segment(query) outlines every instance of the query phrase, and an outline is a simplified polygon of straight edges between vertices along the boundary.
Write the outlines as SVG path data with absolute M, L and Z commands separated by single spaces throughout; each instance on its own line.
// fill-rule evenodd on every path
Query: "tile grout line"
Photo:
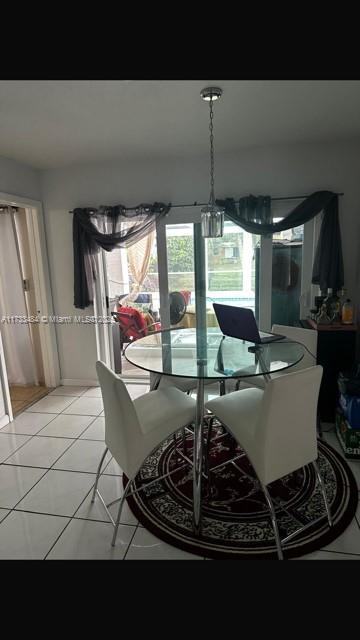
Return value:
M 93 423 L 100 415 L 96 415 L 98 416 L 88 416 L 89 418 L 93 418 L 89 424 L 84 429 L 79 435 L 71 439 L 79 439 L 85 432 Z M 42 430 L 46 428 L 48 425 L 46 425 L 40 429 L 40 431 L 33 435 L 36 435 L 40 437 L 53 437 L 62 438 L 66 438 L 69 436 L 52 436 L 54 435 L 48 436 L 44 435 L 40 435 Z M 73 416 L 78 414 L 65 414 L 61 413 L 56 416 L 57 418 L 61 415 L 71 415 Z M 49 423 L 47 424 L 50 424 L 52 421 Z
M 46 560 L 49 554 L 55 546 L 67 528 L 73 520 L 78 520 L 86 522 L 90 521 L 91 522 L 99 522 L 102 524 L 106 524 L 112 525 L 111 521 L 102 521 L 86 518 L 82 518 L 74 516 L 88 497 L 93 490 L 94 486 L 93 484 L 92 487 L 81 502 L 75 511 L 73 515 L 69 517 L 69 521 L 54 542 L 43 559 Z M 120 523 L 120 526 L 128 526 L 135 527 L 135 530 L 129 542 L 124 556 L 121 560 L 124 560 L 126 554 L 136 532 L 138 525 L 133 525 L 125 523 Z M 47 514 L 50 515 L 55 515 L 53 514 Z
M 8 457 L 3 460 L 0 464 L 6 464 L 6 462 L 13 454 L 18 452 L 21 448 L 31 441 L 35 437 L 39 437 L 43 438 L 47 437 L 51 438 L 52 437 L 67 439 L 76 440 L 80 439 L 79 436 L 75 438 L 68 438 L 65 436 L 38 436 L 41 430 L 46 427 L 55 420 L 58 416 L 63 415 L 81 415 L 79 414 L 64 414 L 63 412 L 67 407 L 63 411 L 57 414 L 54 414 L 54 418 L 51 420 L 35 434 L 15 434 L 11 433 L 6 435 L 20 435 L 29 436 L 28 440 L 21 445 L 11 453 Z M 88 416 L 94 418 L 88 426 L 82 431 L 80 435 L 82 435 L 89 426 L 101 415 L 99 414 L 95 416 Z M 59 457 L 61 457 L 74 443 L 72 442 L 69 446 Z M 36 468 L 42 468 L 51 469 L 53 465 L 49 467 L 33 467 Z M 15 466 L 22 466 L 26 467 L 32 465 L 12 465 Z M 53 464 L 57 464 L 56 463 L 59 459 L 58 457 Z M 28 412 L 31 413 L 36 413 L 34 412 Z
M 44 412 L 44 414 L 49 415 L 53 415 L 53 419 L 52 417 L 47 424 L 42 427 L 40 427 L 39 431 L 33 434 L 8 431 L 4 432 L 1 428 L 0 433 L 0 434 L 9 435 L 24 435 L 32 437 L 33 436 L 38 434 L 41 430 L 47 426 L 61 414 L 52 414 Z M 25 413 L 33 414 L 37 412 L 30 412 L 24 411 L 23 414 Z M 7 423 L 9 424 L 5 426 L 11 425 L 13 423 Z M 20 415 L 16 417 L 20 417 L 22 414 L 18 414 Z M 14 423 L 16 419 L 15 417 L 14 421 Z
M 136 527 L 134 532 L 130 540 L 125 553 L 122 559 L 124 561 L 126 558 L 127 554 L 129 550 L 133 540 L 139 527 L 139 523 Z
M 77 395 L 76 397 L 75 395 L 74 398 L 62 411 L 58 412 L 57 411 L 57 415 L 61 414 L 66 409 L 71 406 L 76 399 L 78 399 Z M 27 410 L 24 412 L 29 413 L 51 413 L 53 412 L 39 411 L 29 411 Z M 61 396 L 53 396 L 50 398 L 55 398 L 72 397 L 74 396 L 69 396 L 63 395 L 65 396 L 59 395 Z
M 46 471 L 50 470 L 55 471 L 71 473 L 75 473 L 92 475 L 96 475 L 96 471 L 87 471 L 72 469 L 54 469 L 51 467 L 43 467 L 31 465 L 8 464 L 4 462 L 5 463 L 1 463 L 0 467 L 3 465 L 9 467 L 18 467 L 28 469 L 30 468 L 35 469 L 42 469 Z M 105 473 L 105 469 L 102 475 L 105 475 L 111 477 L 122 477 L 123 474 L 117 474 Z M 113 458 L 111 458 L 107 464 L 108 466 Z M 6 507 L 0 507 L 5 509 Z M 91 441 L 94 442 L 99 442 L 97 441 Z M 66 453 L 67 450 L 63 452 Z M 55 460 L 54 464 L 57 462 Z
M 7 432 L 8 435 L 18 435 L 29 436 L 28 440 L 21 445 L 17 448 L 7 457 L 3 460 L 0 464 L 4 464 L 13 454 L 18 452 L 25 444 L 29 443 L 33 438 L 37 436 L 38 433 L 49 424 L 54 421 L 57 417 L 63 413 L 63 411 L 68 407 L 65 407 L 65 409 L 59 413 L 53 414 L 48 413 L 48 415 L 54 415 L 54 416 L 44 427 L 40 428 L 38 432 L 35 433 L 37 434 L 18 434 L 10 432 L 10 433 Z M 37 413 L 42 413 L 46 414 L 48 412 L 35 412 L 25 411 L 21 413 L 30 413 L 28 414 Z M 26 465 L 18 465 L 21 466 L 28 466 Z M 67 406 L 69 406 L 73 403 L 69 403 L 71 404 Z M 44 467 L 39 467 L 42 468 Z
M 56 538 L 52 545 L 50 547 L 46 554 L 44 555 L 43 560 L 46 560 L 49 554 L 56 544 L 62 535 L 69 525 L 72 519 L 70 517 L 67 523 L 60 533 Z
M 66 439 L 70 439 L 65 436 L 38 436 L 39 433 L 60 415 L 83 415 L 81 414 L 65 414 L 64 411 L 77 399 L 82 396 L 75 396 L 72 402 L 60 412 L 56 413 L 51 420 L 34 434 L 17 434 L 11 433 L 7 435 L 19 435 L 30 436 L 27 440 L 10 454 L 1 464 L 8 466 L 16 466 L 26 468 L 44 469 L 45 472 L 8 512 L 0 524 L 5 521 L 10 514 L 14 512 L 19 513 L 32 513 L 38 515 L 46 515 L 54 517 L 61 517 L 69 519 L 67 523 L 43 558 L 45 560 L 73 519 L 94 522 L 100 522 L 104 524 L 112 524 L 110 522 L 95 520 L 87 518 L 75 517 L 76 514 L 93 489 L 94 484 L 78 506 L 72 516 L 64 516 L 56 514 L 51 514 L 18 509 L 16 507 L 48 473 L 50 470 L 57 471 L 64 471 L 76 473 L 86 473 L 90 475 L 95 475 L 97 473 L 72 470 L 56 469 L 52 468 L 59 460 L 71 447 L 76 441 L 80 440 L 96 442 L 102 442 L 102 440 L 97 440 L 81 438 L 80 436 L 84 434 L 91 426 L 104 410 L 102 409 L 96 416 L 91 416 L 93 419 L 76 438 L 71 438 L 72 441 L 69 445 L 53 463 L 50 467 L 37 467 L 29 465 L 12 465 L 6 464 L 7 460 L 35 437 L 56 437 Z M 135 525 L 121 522 L 121 526 L 127 526 L 136 527 L 122 559 L 124 559 L 126 554 L 135 534 L 139 524 Z M 123 475 L 105 474 L 106 469 L 114 457 L 111 456 L 101 475 L 119 477 Z M 48 413 L 46 412 L 27 412 L 30 413 Z
M 324 548 L 322 548 L 318 550 L 313 552 L 314 553 L 322 552 L 327 553 L 329 553 L 341 555 L 355 556 L 360 557 L 360 553 L 346 551 L 339 551 L 331 550 Z M 302 556 L 298 557 L 301 558 L 301 557 Z
M 87 518 L 74 515 L 69 515 L 49 513 L 45 511 L 35 511 L 28 509 L 19 509 L 15 508 L 9 509 L 9 512 L 26 513 L 36 515 L 45 515 L 51 517 L 66 518 L 72 520 L 78 520 L 86 522 L 96 522 L 109 525 L 113 525 L 110 520 L 100 520 L 93 518 Z M 136 527 L 140 525 L 135 524 L 120 522 L 120 526 L 131 527 Z M 80 508 L 84 501 L 84 498 L 80 505 L 76 508 L 76 512 Z M 86 497 L 87 498 L 89 494 L 87 494 Z M 6 515 L 4 519 L 7 517 Z

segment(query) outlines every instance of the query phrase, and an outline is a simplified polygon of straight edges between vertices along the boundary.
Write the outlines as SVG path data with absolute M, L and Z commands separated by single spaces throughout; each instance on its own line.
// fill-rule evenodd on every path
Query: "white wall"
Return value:
M 68 315 L 81 312 L 73 310 L 72 216 L 67 212 L 75 207 L 122 204 L 127 206 L 156 201 L 183 203 L 208 200 L 208 155 L 200 157 L 171 159 L 164 161 L 145 159 L 140 161 L 74 166 L 64 169 L 45 171 L 41 173 L 42 199 L 44 203 L 46 227 L 55 315 Z M 357 283 L 360 229 L 360 142 L 308 144 L 249 149 L 236 153 L 216 155 L 216 193 L 218 197 L 267 194 L 273 196 L 309 194 L 314 191 L 324 189 L 346 192 L 340 200 L 340 223 L 342 235 L 345 271 L 345 285 L 354 300 L 357 296 Z M 95 335 L 93 326 L 56 325 L 62 379 L 94 379 L 96 354 Z M 86 310 L 83 315 L 90 314 L 92 310 Z
M 41 200 L 40 183 L 40 172 L 28 166 L 0 156 L 0 192 L 12 194 L 36 200 Z

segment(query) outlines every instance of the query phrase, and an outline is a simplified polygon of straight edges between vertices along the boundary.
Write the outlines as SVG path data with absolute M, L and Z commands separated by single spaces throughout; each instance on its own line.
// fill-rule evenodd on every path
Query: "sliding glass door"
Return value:
M 306 315 L 311 301 L 311 270 L 314 242 L 314 225 L 312 221 L 300 227 L 271 236 L 252 235 L 226 219 L 223 238 L 201 238 L 201 213 L 198 207 L 172 209 L 169 214 L 158 222 L 144 276 L 137 290 L 138 298 L 125 302 L 145 314 L 149 312 L 161 328 L 173 326 L 194 327 L 204 322 L 211 326 L 218 326 L 213 309 L 213 301 L 252 309 L 261 330 L 270 331 L 273 323 L 293 325 Z M 106 293 L 109 311 L 113 310 L 117 301 L 134 289 L 134 273 L 140 265 L 134 265 L 134 251 L 131 257 L 126 249 L 117 249 L 110 253 L 104 253 L 103 260 L 106 281 L 103 287 Z M 123 371 L 124 375 L 139 375 L 139 372 Z M 281 210 L 275 214 L 275 219 L 282 219 Z M 118 352 L 121 346 L 115 344 L 113 350 Z M 126 369 L 128 364 L 122 360 Z
M 226 304 L 251 308 L 255 313 L 255 250 L 260 240 L 258 236 L 247 233 L 240 227 L 229 221 L 225 221 L 223 238 L 210 238 L 205 241 L 207 297 L 211 302 L 218 302 Z
M 160 222 L 157 229 L 161 320 L 163 326 L 174 326 L 175 317 L 169 311 L 174 292 L 182 292 L 186 301 L 186 311 L 184 317 L 179 319 L 178 326 L 195 327 L 197 323 L 196 313 L 199 313 L 199 298 L 204 299 L 206 321 L 209 326 L 218 326 L 213 309 L 213 302 L 217 302 L 251 308 L 255 313 L 255 277 L 255 251 L 261 239 L 248 233 L 230 221 L 225 221 L 223 237 L 202 239 L 200 227 L 201 219 L 200 209 L 190 208 L 171 212 L 165 220 Z

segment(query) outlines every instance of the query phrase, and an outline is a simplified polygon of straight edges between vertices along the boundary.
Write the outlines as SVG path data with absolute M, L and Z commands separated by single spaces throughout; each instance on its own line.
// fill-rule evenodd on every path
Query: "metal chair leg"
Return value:
M 226 391 L 225 380 L 221 380 L 219 381 L 220 391 L 220 396 L 224 396 L 226 393 Z
M 322 438 L 323 435 L 321 421 L 319 412 L 317 412 L 317 429 L 319 437 Z
M 320 486 L 325 506 L 329 527 L 333 527 L 333 522 L 332 518 L 329 504 L 327 499 L 325 487 L 325 484 L 319 470 L 318 465 L 316 461 L 313 461 L 313 466 L 315 470 Z
M 275 537 L 278 556 L 278 560 L 283 560 L 283 553 L 281 544 L 281 540 L 278 528 L 277 520 L 275 510 L 269 493 L 266 486 L 261 485 L 271 514 L 271 519 Z
M 206 471 L 208 478 L 209 481 L 210 476 L 209 471 L 210 471 L 209 466 L 209 457 L 211 445 L 211 439 L 213 427 L 214 419 L 215 421 L 215 416 L 211 416 L 208 422 L 208 431 L 206 441 L 205 449 Z
M 186 431 L 185 426 L 182 430 L 182 435 L 183 447 L 183 451 L 184 455 L 187 455 L 187 446 Z
M 101 472 L 101 469 L 106 455 L 108 451 L 108 447 L 106 447 L 104 452 L 99 463 L 97 471 L 95 484 L 92 497 L 91 502 L 94 503 L 97 489 L 98 484 Z
M 173 440 L 175 448 L 175 451 L 178 455 L 178 461 L 182 460 L 178 453 L 178 442 L 177 433 L 174 433 L 173 436 Z
M 129 491 L 130 487 L 132 483 L 132 478 L 130 481 L 130 478 L 126 487 L 123 495 L 120 502 L 116 521 L 112 540 L 111 544 L 114 548 L 120 522 L 121 514 L 124 502 Z
M 240 388 L 241 382 L 239 378 L 236 383 L 236 386 L 235 387 L 237 392 Z

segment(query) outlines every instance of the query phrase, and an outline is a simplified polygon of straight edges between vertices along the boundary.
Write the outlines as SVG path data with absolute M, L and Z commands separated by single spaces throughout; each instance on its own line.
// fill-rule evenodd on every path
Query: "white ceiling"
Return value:
M 214 107 L 215 152 L 228 151 L 250 146 L 345 139 L 360 137 L 360 81 L 303 81 L 271 80 L 257 81 L 148 80 L 76 81 L 0 81 L 0 155 L 40 168 L 54 168 L 76 163 L 104 161 L 116 158 L 123 159 L 178 156 L 183 157 L 207 152 L 209 148 L 209 108 L 200 98 L 200 89 L 210 85 L 217 85 L 223 88 L 223 97 Z

